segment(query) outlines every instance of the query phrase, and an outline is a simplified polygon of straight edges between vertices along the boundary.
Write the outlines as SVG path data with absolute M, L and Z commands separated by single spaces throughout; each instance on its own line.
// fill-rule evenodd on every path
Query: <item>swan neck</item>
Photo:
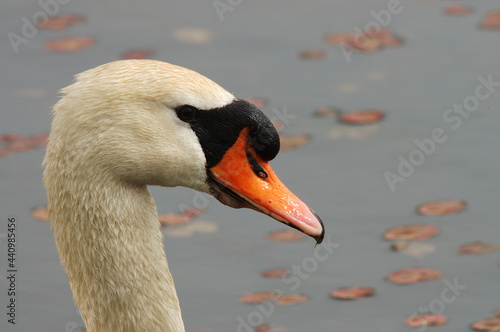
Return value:
M 185 332 L 177 296 L 172 277 L 169 271 L 154 199 L 146 186 L 136 186 L 108 178 L 102 179 L 98 176 L 84 181 L 77 176 L 65 176 L 63 172 L 56 175 L 59 179 L 45 182 L 52 185 L 48 187 L 49 209 L 51 224 L 62 263 L 66 270 L 75 301 L 79 308 L 88 332 L 134 331 L 158 331 Z M 51 177 L 51 168 L 47 167 L 45 177 Z

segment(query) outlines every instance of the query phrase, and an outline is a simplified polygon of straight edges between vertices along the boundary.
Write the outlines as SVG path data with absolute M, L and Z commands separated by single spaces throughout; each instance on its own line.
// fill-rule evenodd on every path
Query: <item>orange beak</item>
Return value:
M 248 207 L 268 215 L 283 223 L 288 225 L 316 239 L 317 243 L 321 243 L 324 236 L 324 230 L 322 221 L 312 210 L 289 190 L 278 178 L 267 161 L 261 159 L 250 145 L 248 140 L 249 128 L 242 130 L 237 140 L 231 148 L 227 150 L 220 162 L 208 171 L 211 180 L 216 182 L 217 189 L 212 188 L 213 195 L 224 204 L 237 208 Z

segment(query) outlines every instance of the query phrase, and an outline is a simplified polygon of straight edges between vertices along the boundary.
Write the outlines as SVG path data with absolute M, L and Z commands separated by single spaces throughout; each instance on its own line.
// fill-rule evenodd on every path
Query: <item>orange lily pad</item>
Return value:
M 500 250 L 500 246 L 496 245 L 488 245 L 480 241 L 475 241 L 477 242 L 473 242 L 465 244 L 459 247 L 458 252 L 459 254 L 468 255 L 473 255 L 489 253 L 494 252 Z
M 352 287 L 348 288 L 342 288 L 331 292 L 330 295 L 334 298 L 344 300 L 351 300 L 356 299 L 362 297 L 366 297 L 373 296 L 375 292 L 375 289 L 370 287 Z
M 424 240 L 436 236 L 440 232 L 439 228 L 433 225 L 427 224 L 412 224 L 400 226 L 390 229 L 384 233 L 384 238 L 387 240 Z
M 342 113 L 338 116 L 338 120 L 343 123 L 347 124 L 358 125 L 364 125 L 376 123 L 380 121 L 385 117 L 384 113 L 378 110 L 366 109 L 368 110 L 361 110 L 344 113 Z
M 74 37 L 68 37 L 50 40 L 45 43 L 45 49 L 50 51 L 57 52 L 74 52 L 78 51 L 95 46 L 95 39 L 87 36 L 78 36 Z
M 305 50 L 301 52 L 300 53 L 300 57 L 301 59 L 310 60 L 318 60 L 326 58 L 326 53 L 324 50 L 318 49 L 312 49 L 308 50 Z
M 144 59 L 150 57 L 156 52 L 152 49 L 133 49 L 135 50 L 130 50 L 123 53 L 122 52 L 121 58 L 124 59 Z
M 283 268 L 277 268 L 268 270 L 262 272 L 261 275 L 264 278 L 284 278 L 288 276 L 287 270 Z
M 164 214 L 159 216 L 159 220 L 162 225 L 175 226 L 182 225 L 190 221 L 195 217 L 200 214 L 204 211 L 203 209 L 191 208 L 187 209 L 183 212 L 178 214 L 170 213 Z
M 287 330 L 287 328 L 283 326 L 279 326 L 267 324 L 264 324 L 259 326 L 254 329 L 254 332 L 286 332 Z
M 301 303 L 310 300 L 310 297 L 306 295 L 300 294 L 285 294 L 277 296 L 272 300 L 278 305 L 293 305 Z
M 411 284 L 413 283 L 430 281 L 438 279 L 443 275 L 440 271 L 426 268 L 409 268 L 396 271 L 387 276 L 387 280 L 399 284 Z
M 456 4 L 454 5 L 449 5 L 445 7 L 444 12 L 445 14 L 453 16 L 461 16 L 471 14 L 473 11 L 471 7 L 469 6 Z
M 434 201 L 421 204 L 417 208 L 417 213 L 428 216 L 439 216 L 448 215 L 460 212 L 465 209 L 466 205 L 465 201 L 457 200 L 440 200 L 438 201 Z
M 295 242 L 302 241 L 306 239 L 305 235 L 293 229 L 286 229 L 288 230 L 284 230 L 276 231 L 271 233 L 266 236 L 266 239 L 278 242 Z
M 253 304 L 262 303 L 277 296 L 276 292 L 269 291 L 265 291 L 263 292 L 259 292 L 249 293 L 242 295 L 239 299 L 240 302 L 248 303 Z
M 492 318 L 488 318 L 478 321 L 475 322 L 471 324 L 471 328 L 477 331 L 500 331 L 500 318 L 498 317 L 494 317 Z
M 491 29 L 493 30 L 500 29 L 500 10 L 495 10 L 497 11 L 492 11 L 487 14 L 487 15 L 480 24 L 480 27 L 484 29 Z
M 63 30 L 73 25 L 78 25 L 84 23 L 84 17 L 79 15 L 69 14 L 61 14 L 49 18 L 38 23 L 37 22 L 37 27 L 40 29 L 57 31 L 55 30 Z
M 39 206 L 32 210 L 31 215 L 33 218 L 42 221 L 49 221 L 48 210 L 46 206 Z
M 411 318 L 406 319 L 405 324 L 410 327 L 416 327 L 435 326 L 439 326 L 443 325 L 447 323 L 447 319 L 444 315 L 436 314 L 421 314 L 423 315 L 418 315 L 410 317 Z
M 300 135 L 302 134 L 292 136 L 284 135 L 280 134 L 280 151 L 295 149 L 303 146 L 309 143 L 311 139 L 308 135 Z

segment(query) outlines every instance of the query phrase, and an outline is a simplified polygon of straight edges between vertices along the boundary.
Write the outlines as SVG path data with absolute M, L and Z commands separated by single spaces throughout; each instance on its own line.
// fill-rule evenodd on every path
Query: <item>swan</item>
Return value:
M 174 283 L 168 267 L 155 203 L 147 185 L 170 187 L 182 186 L 213 195 L 223 204 L 236 208 L 250 208 L 268 215 L 312 237 L 320 244 L 324 235 L 323 225 L 319 217 L 280 182 L 268 163 L 279 152 L 279 137 L 270 120 L 257 108 L 245 100 L 239 99 L 212 81 L 194 71 L 156 60 L 121 60 L 99 66 L 76 75 L 75 82 L 60 91 L 62 96 L 53 108 L 51 130 L 44 160 L 43 182 L 47 192 L 50 222 L 62 265 L 66 270 L 74 301 L 79 309 L 88 332 L 150 332 L 159 331 L 178 332 L 185 331 Z

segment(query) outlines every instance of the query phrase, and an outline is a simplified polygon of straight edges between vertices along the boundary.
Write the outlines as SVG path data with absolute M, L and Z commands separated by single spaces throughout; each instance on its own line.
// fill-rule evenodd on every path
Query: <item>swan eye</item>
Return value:
M 196 120 L 197 118 L 197 109 L 191 106 L 180 106 L 176 111 L 179 118 L 183 121 L 188 122 L 192 122 Z

